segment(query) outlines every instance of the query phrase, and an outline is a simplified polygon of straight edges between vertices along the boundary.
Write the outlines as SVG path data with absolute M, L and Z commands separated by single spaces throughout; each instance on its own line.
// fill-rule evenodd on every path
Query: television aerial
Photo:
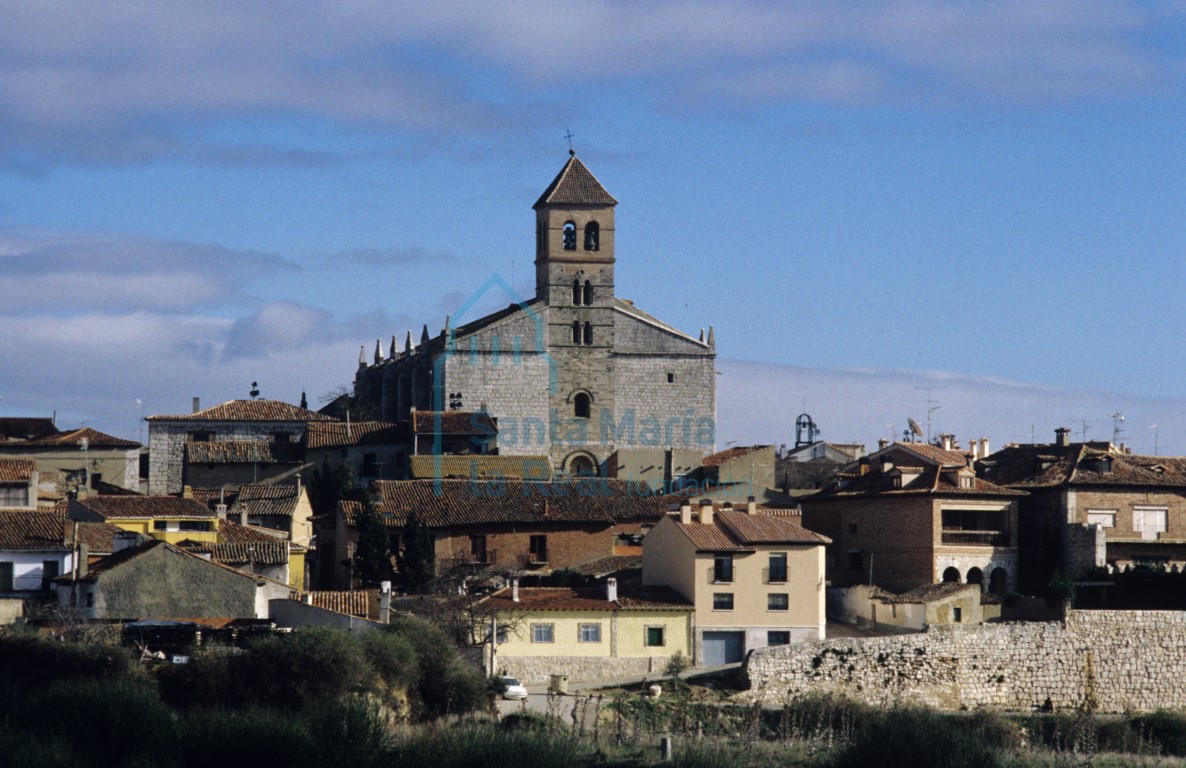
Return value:
M 923 436 L 924 432 L 918 423 L 912 418 L 908 418 L 907 421 L 909 429 L 906 435 L 911 437 L 911 442 L 917 442 L 916 438 Z

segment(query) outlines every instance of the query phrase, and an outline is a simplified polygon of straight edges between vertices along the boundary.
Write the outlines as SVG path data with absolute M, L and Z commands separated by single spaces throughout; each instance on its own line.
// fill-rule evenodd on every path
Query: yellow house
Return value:
M 643 585 L 667 585 L 695 605 L 694 661 L 697 665 L 710 666 L 741 661 L 750 649 L 825 638 L 825 546 L 831 540 L 802 527 L 795 518 L 760 508 L 752 500 L 744 510 L 715 509 L 707 499 L 702 501 L 697 515 L 686 502 L 677 516 L 665 516 L 643 540 Z
M 692 604 L 671 589 L 660 587 L 618 589 L 616 580 L 611 578 L 602 588 L 521 588 L 516 583 L 487 597 L 482 606 L 488 618 L 487 639 L 494 638 L 486 653 L 486 668 L 492 674 L 506 674 L 527 682 L 544 682 L 553 674 L 563 674 L 577 681 L 640 674 L 662 675 L 670 658 L 678 653 L 689 658 L 692 638 Z
M 68 519 L 89 522 L 107 522 L 120 528 L 174 544 L 187 540 L 213 543 L 217 541 L 218 520 L 214 511 L 194 499 L 165 496 L 111 495 L 71 499 L 68 509 Z

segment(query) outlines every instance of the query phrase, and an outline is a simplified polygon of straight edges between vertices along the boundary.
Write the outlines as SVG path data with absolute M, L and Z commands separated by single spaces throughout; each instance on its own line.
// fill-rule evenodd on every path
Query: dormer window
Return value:
M 587 251 L 599 251 L 599 226 L 597 222 L 593 221 L 588 223 L 585 228 L 585 234 L 584 249 Z
M 575 223 L 571 221 L 566 221 L 563 227 L 563 249 L 569 251 L 576 251 L 576 227 Z

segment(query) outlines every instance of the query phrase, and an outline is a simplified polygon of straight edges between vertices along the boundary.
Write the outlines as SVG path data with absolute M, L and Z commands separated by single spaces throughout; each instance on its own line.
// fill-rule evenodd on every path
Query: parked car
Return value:
M 498 677 L 495 681 L 498 687 L 501 691 L 502 698 L 508 700 L 522 700 L 527 698 L 528 694 L 527 690 L 517 679 L 510 677 Z

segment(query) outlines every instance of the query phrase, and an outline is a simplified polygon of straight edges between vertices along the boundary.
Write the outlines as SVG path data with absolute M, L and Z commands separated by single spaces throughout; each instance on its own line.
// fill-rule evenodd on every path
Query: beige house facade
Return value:
M 650 586 L 667 585 L 691 602 L 696 612 L 692 655 L 697 666 L 739 662 L 750 649 L 824 638 L 825 619 L 825 546 L 830 540 L 799 525 L 796 518 L 777 514 L 751 503 L 745 509 L 716 509 L 704 499 L 695 513 L 689 503 L 682 506 L 678 515 L 664 517 L 643 541 L 643 585 Z
M 575 680 L 646 674 L 661 675 L 673 655 L 691 658 L 693 605 L 669 587 L 619 588 L 613 578 L 603 586 L 584 589 L 562 588 L 521 588 L 514 585 L 493 594 L 483 603 L 491 618 L 489 630 L 495 641 L 487 646 L 486 666 L 489 673 L 513 676 L 527 683 L 547 681 L 552 674 L 564 674 Z

